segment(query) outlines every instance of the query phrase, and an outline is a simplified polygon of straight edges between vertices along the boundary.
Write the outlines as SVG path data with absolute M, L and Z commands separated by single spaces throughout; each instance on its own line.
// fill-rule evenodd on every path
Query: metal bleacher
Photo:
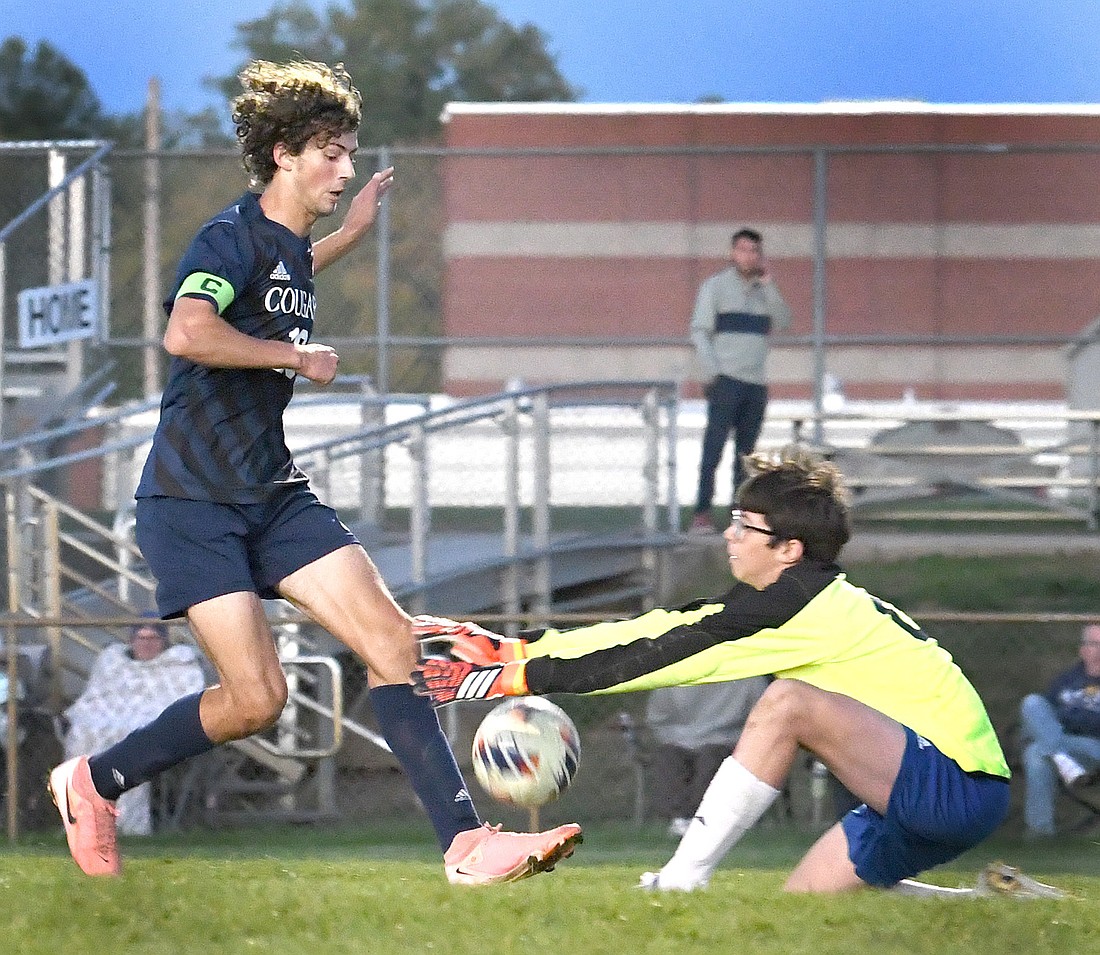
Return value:
M 631 612 L 664 602 L 669 562 L 683 560 L 682 548 L 696 546 L 678 532 L 681 503 L 696 471 L 687 449 L 698 444 L 696 410 L 680 406 L 673 384 L 608 382 L 521 389 L 465 402 L 423 398 L 385 401 L 359 389 L 318 396 L 308 390 L 287 409 L 288 441 L 322 497 L 338 507 L 369 551 L 397 598 L 408 608 L 534 624 L 613 607 Z M 130 619 L 152 606 L 152 584 L 132 538 L 132 493 L 156 419 L 155 401 L 110 410 L 85 409 L 82 415 L 0 446 L 0 479 L 5 489 L 7 549 L 21 643 L 47 648 L 50 709 L 55 714 L 79 692 L 93 657 L 105 643 L 121 638 Z M 371 728 L 361 683 L 350 680 L 342 647 L 287 606 L 273 603 L 269 611 L 291 683 L 291 702 L 277 726 L 179 774 L 164 818 L 171 823 L 330 818 L 337 813 L 336 751 L 350 734 L 387 760 L 384 743 Z M 1026 479 L 1041 492 L 996 499 L 998 506 L 1076 520 L 1087 534 L 1096 485 L 1075 475 L 1096 467 L 1094 442 L 1067 439 L 1073 414 L 1060 409 L 981 408 L 939 412 L 938 419 L 988 421 L 975 443 L 949 442 L 934 428 L 899 430 L 907 421 L 937 421 L 934 408 L 877 408 L 861 415 L 852 406 L 824 423 L 824 450 L 838 459 L 859 491 L 901 488 L 890 500 L 895 512 L 950 477 L 971 490 L 1002 485 L 1006 459 L 1027 464 Z M 806 438 L 805 410 L 775 403 L 763 436 L 764 447 Z M 173 626 L 173 639 L 192 639 L 183 623 Z M 92 507 L 87 504 L 88 485 L 97 489 Z
M 501 612 L 540 615 L 578 610 L 611 599 L 639 605 L 653 599 L 661 552 L 679 539 L 667 528 L 675 513 L 659 494 L 670 494 L 667 427 L 676 420 L 673 407 L 660 404 L 656 388 L 596 382 L 585 386 L 583 404 L 571 389 L 535 389 L 382 420 L 295 450 L 324 496 L 335 496 L 399 599 L 408 607 L 427 606 L 449 613 Z M 97 411 L 0 446 L 0 479 L 5 487 L 7 550 L 16 601 L 8 615 L 21 621 L 20 643 L 46 647 L 50 710 L 57 715 L 80 691 L 95 655 L 110 641 L 123 639 L 128 623 L 153 606 L 153 584 L 133 539 L 132 494 L 156 418 L 153 402 L 107 412 Z M 271 730 L 225 748 L 173 775 L 163 819 L 179 826 L 198 819 L 214 825 L 259 818 L 295 820 L 329 818 L 336 814 L 336 754 L 348 733 L 384 754 L 385 742 L 357 715 L 365 711 L 365 685 L 354 699 L 344 700 L 346 655 L 341 645 L 278 601 L 269 611 L 292 693 L 282 718 Z M 550 441 L 594 400 L 598 413 L 633 422 L 642 448 L 633 525 L 600 534 L 552 528 L 548 493 L 536 500 L 523 500 L 532 482 L 551 487 L 550 474 L 535 475 L 526 464 L 551 461 Z M 445 466 L 438 445 L 458 440 L 468 448 L 485 439 L 484 431 L 501 433 L 513 469 L 496 490 L 503 494 L 496 531 L 433 530 L 433 467 Z M 370 468 L 392 455 L 413 462 L 412 492 L 395 529 L 387 529 L 386 504 Z M 319 421 L 331 419 L 339 395 L 319 403 L 307 397 L 297 414 L 313 421 L 304 431 L 316 439 Z M 86 503 L 81 508 L 42 488 L 81 489 Z M 173 640 L 192 640 L 185 624 L 172 625 Z M 98 507 L 87 505 L 88 484 L 98 488 Z M 663 396 L 674 402 L 675 391 L 664 386 Z

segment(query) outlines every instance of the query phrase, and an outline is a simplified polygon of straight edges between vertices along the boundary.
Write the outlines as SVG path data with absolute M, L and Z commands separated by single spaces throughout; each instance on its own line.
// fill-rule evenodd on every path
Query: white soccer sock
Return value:
M 706 885 L 718 864 L 727 852 L 773 803 L 780 791 L 756 777 L 731 756 L 724 760 L 708 787 L 697 811 L 671 860 L 663 867 L 659 875 L 659 888 L 689 891 Z

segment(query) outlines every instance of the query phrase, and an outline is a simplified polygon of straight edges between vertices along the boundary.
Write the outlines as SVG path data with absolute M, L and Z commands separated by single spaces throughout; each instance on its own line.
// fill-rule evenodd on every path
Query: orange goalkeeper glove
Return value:
M 436 659 L 427 659 L 417 664 L 411 676 L 414 691 L 417 695 L 430 697 L 433 706 L 438 707 L 459 700 L 471 700 L 492 699 L 504 696 L 522 696 L 528 693 L 525 672 L 526 660 L 486 666 L 475 666 L 467 662 Z
M 413 616 L 413 634 L 420 644 L 420 654 L 422 658 L 441 655 L 448 659 L 462 661 L 482 666 L 527 658 L 527 641 L 517 638 L 510 638 L 489 631 L 471 622 L 459 622 L 446 618 L 424 615 Z

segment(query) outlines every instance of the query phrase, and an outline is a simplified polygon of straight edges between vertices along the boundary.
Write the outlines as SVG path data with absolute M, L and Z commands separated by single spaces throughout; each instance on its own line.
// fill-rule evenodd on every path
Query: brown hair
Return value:
M 238 74 L 245 91 L 233 100 L 232 107 L 237 140 L 242 150 L 242 162 L 254 186 L 267 186 L 276 171 L 273 151 L 276 144 L 283 143 L 293 155 L 298 155 L 312 139 L 319 137 L 322 146 L 333 138 L 357 129 L 361 121 L 361 96 L 341 64 L 331 67 L 318 62 L 300 61 L 280 64 L 255 59 Z
M 839 469 L 832 463 L 821 459 L 802 448 L 788 447 L 775 454 L 757 453 L 746 459 L 751 475 L 740 487 L 737 494 L 738 506 L 743 510 L 763 514 L 776 534 L 775 541 L 796 539 L 802 542 L 804 555 L 807 559 L 833 562 L 851 535 L 849 499 Z

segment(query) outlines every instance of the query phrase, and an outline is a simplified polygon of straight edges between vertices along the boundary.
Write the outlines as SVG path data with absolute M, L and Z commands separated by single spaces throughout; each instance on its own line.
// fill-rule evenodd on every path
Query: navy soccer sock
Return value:
M 156 719 L 131 733 L 119 742 L 89 759 L 89 767 L 93 783 L 98 793 L 106 799 L 115 800 L 123 793 L 151 779 L 161 772 L 187 759 L 213 749 L 215 745 L 204 732 L 199 717 L 199 702 L 202 696 L 200 692 L 182 698 L 169 705 Z
M 451 749 L 428 699 L 416 696 L 407 683 L 374 687 L 369 693 L 372 709 L 384 735 L 429 816 L 441 847 L 445 851 L 459 832 L 477 828 L 481 823 Z

